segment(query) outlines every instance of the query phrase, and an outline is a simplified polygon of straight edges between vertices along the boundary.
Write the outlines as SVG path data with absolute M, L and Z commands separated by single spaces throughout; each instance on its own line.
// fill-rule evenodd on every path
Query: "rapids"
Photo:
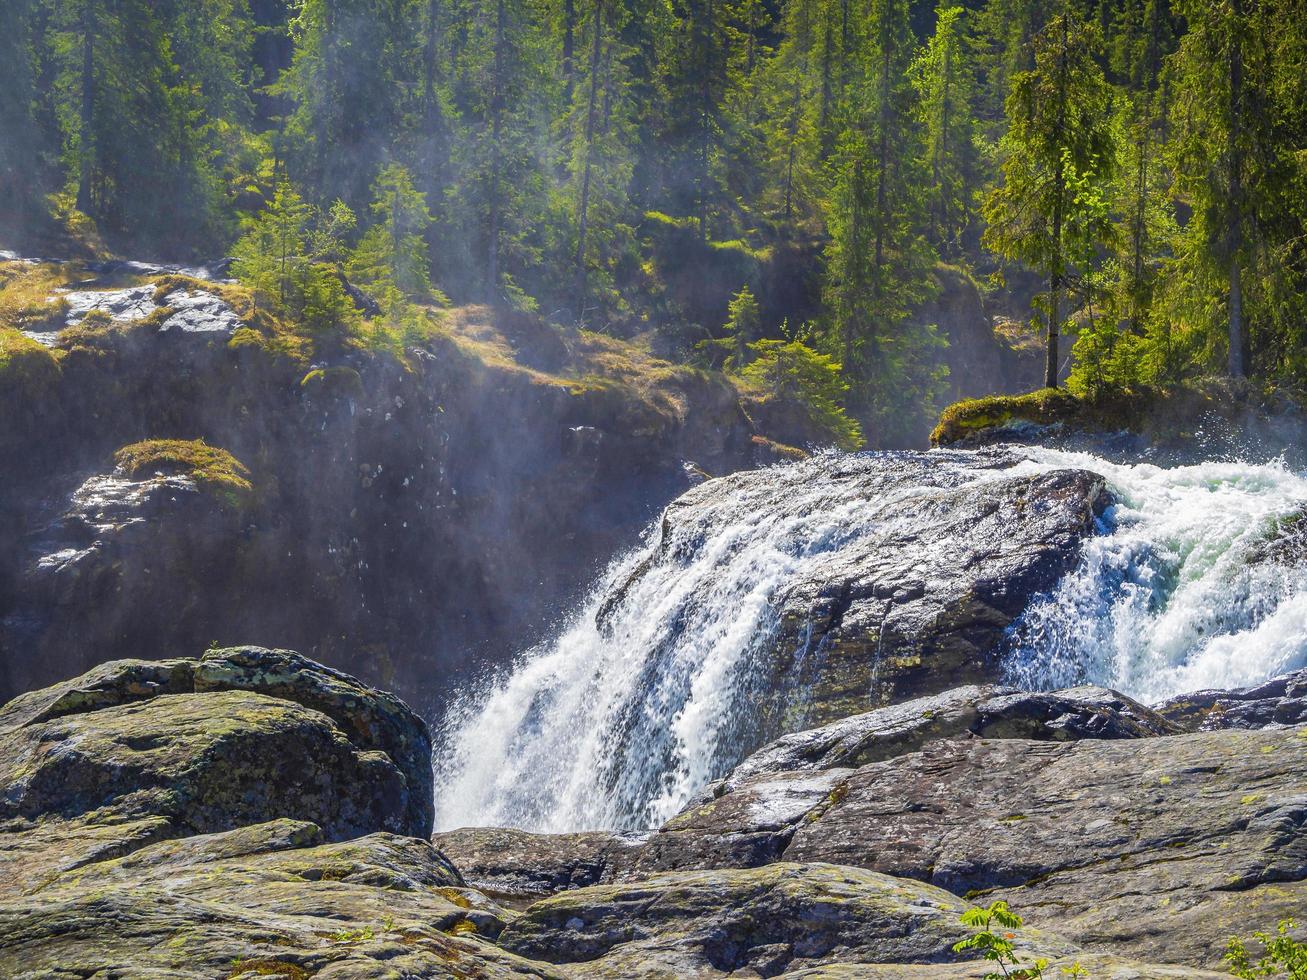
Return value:
M 896 479 L 874 498 L 842 496 L 840 477 L 869 457 L 828 455 L 774 469 L 762 484 L 728 482 L 686 527 L 650 527 L 643 544 L 614 563 L 560 633 L 454 704 L 444 719 L 436 780 L 437 828 L 493 824 L 553 832 L 592 829 L 627 830 L 660 825 L 757 745 L 759 690 L 778 623 L 772 599 L 789 578 L 903 519 L 913 498 L 951 487 L 1069 468 L 1088 469 L 1105 477 L 1113 498 L 1075 566 L 1052 591 L 1036 597 L 1008 631 L 999 679 L 1034 690 L 1097 683 L 1152 702 L 1187 691 L 1252 684 L 1307 663 L 1307 518 L 1307 477 L 1279 463 L 1210 462 L 1167 468 L 1145 463 L 1128 465 L 1088 454 L 1024 447 L 1002 454 L 949 451 L 900 455 Z

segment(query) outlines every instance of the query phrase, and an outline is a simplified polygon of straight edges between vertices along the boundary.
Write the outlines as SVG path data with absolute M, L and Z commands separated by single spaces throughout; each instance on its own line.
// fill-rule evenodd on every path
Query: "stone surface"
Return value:
M 160 324 L 159 332 L 179 331 L 184 334 L 222 334 L 229 335 L 242 325 L 240 318 L 226 302 L 213 294 L 202 290 L 178 290 L 169 293 L 166 299 L 166 306 L 176 311 Z
M 217 834 L 159 843 L 116 860 L 107 860 L 64 873 L 23 894 L 0 897 L 0 967 L 6 976 L 76 977 L 97 976 L 197 978 L 263 976 L 306 977 L 544 977 L 556 975 L 544 964 L 528 964 L 490 944 L 504 925 L 504 912 L 464 886 L 453 868 L 426 842 L 379 833 L 337 844 L 319 844 L 319 828 L 304 822 L 279 821 Z
M 555 975 L 543 964 L 529 964 L 491 945 L 511 915 L 465 884 L 457 869 L 424 838 L 431 823 L 430 746 L 426 726 L 397 699 L 291 653 L 254 648 L 209 651 L 202 659 L 112 662 L 53 688 L 31 692 L 0 709 L 0 973 L 7 977 L 382 977 L 538 977 Z
M 1307 723 L 1307 668 L 1276 678 L 1258 686 L 1230 691 L 1201 691 L 1172 698 L 1157 707 L 1158 712 L 1179 726 L 1192 730 L 1213 730 L 1227 728 L 1255 729 Z
M 1090 686 L 1049 693 L 1033 693 L 989 685 L 972 685 L 851 716 L 819 728 L 785 735 L 751 755 L 724 780 L 724 789 L 762 774 L 861 766 L 913 751 L 936 739 L 963 735 L 1065 741 L 1083 738 L 1132 738 L 1174 734 L 1182 729 L 1146 707 L 1116 692 Z
M 601 886 L 562 894 L 539 903 L 508 925 L 499 941 L 505 949 L 529 958 L 570 965 L 569 974 L 580 977 L 655 978 L 808 976 L 911 976 L 905 965 L 920 964 L 919 976 L 980 976 L 983 971 L 960 966 L 951 946 L 971 933 L 958 919 L 966 904 L 939 888 L 851 868 L 827 865 L 782 863 L 755 870 L 667 873 L 630 885 Z M 1013 936 L 1020 955 L 1028 961 L 1040 955 L 1051 958 L 1053 971 L 1079 960 L 1080 950 L 1058 937 L 1029 928 Z M 1148 972 L 1106 974 L 1108 976 L 1176 976 L 1201 974 Z M 869 969 L 877 965 L 895 964 L 883 974 Z
M 469 885 L 491 895 L 513 902 L 536 899 L 564 890 L 592 885 L 621 873 L 630 863 L 643 839 L 600 832 L 561 834 L 538 834 L 509 828 L 466 828 L 435 834 L 431 842 L 458 867 Z
M 1110 979 L 1198 976 L 1195 942 L 1209 942 L 1231 918 L 1234 902 L 1268 916 L 1299 900 L 1307 794 L 1296 780 L 1307 752 L 1307 729 L 1133 738 L 1147 711 L 1105 692 L 1076 691 L 1026 698 L 985 689 L 963 692 L 952 703 L 1010 733 L 1041 725 L 1050 741 L 943 738 L 869 766 L 754 774 L 669 826 L 657 839 L 704 844 L 682 849 L 686 871 L 642 868 L 652 844 L 595 833 L 548 837 L 503 830 L 462 830 L 423 840 L 430 823 L 430 749 L 426 728 L 400 701 L 287 651 L 235 647 L 192 659 L 117 661 L 0 707 L 0 975 L 21 978 L 381 978 L 983 977 L 984 967 L 952 949 L 965 936 L 963 884 L 981 884 L 1058 933 L 1027 927 L 1012 937 L 1027 962 L 1037 955 Z M 475 887 L 482 882 L 521 903 L 555 889 L 566 889 L 515 913 Z M 1137 964 L 1120 953 L 1151 944 L 1159 959 L 1189 961 L 1182 968 Z M 1034 791 L 1052 796 L 1023 821 L 1007 811 Z M 1116 759 L 1072 754 L 1093 748 L 1130 748 L 1135 754 Z M 790 857 L 828 850 L 847 866 Z M 1228 798 L 1231 784 L 1250 791 L 1235 804 Z M 1212 905 L 1222 887 L 1231 907 Z M 1159 917 L 1165 902 L 1180 922 Z
M 1033 922 L 1052 925 L 1067 938 L 1130 955 L 1217 968 L 1228 937 L 1272 926 L 1307 901 L 1307 728 L 1257 732 L 1218 732 L 1124 741 L 1089 740 L 1065 744 L 1018 740 L 939 741 L 918 752 L 861 768 L 843 781 L 798 824 L 784 859 L 832 861 L 930 881 L 955 893 L 1007 899 Z
M 774 522 L 800 521 L 812 511 L 856 514 L 857 533 L 827 542 L 789 542 L 793 548 L 815 550 L 823 561 L 799 563 L 780 580 L 769 600 L 781 620 L 768 645 L 774 664 L 757 686 L 775 718 L 761 728 L 765 736 L 835 720 L 872 707 L 970 683 L 992 681 L 998 673 L 997 649 L 1008 627 L 1034 595 L 1052 587 L 1077 559 L 1081 540 L 1094 531 L 1094 519 L 1108 500 L 1102 478 L 1086 471 L 1068 470 L 993 478 L 1020 461 L 1006 454 L 900 453 L 813 461 L 793 467 L 744 473 L 695 487 L 667 508 L 658 552 L 611 596 L 600 614 L 601 624 L 648 569 L 689 557 L 722 530 L 750 509 L 765 509 Z
M 65 325 L 71 326 L 81 322 L 92 311 L 103 312 L 116 321 L 128 322 L 143 319 L 157 308 L 154 297 L 156 288 L 149 284 L 121 289 L 99 290 L 70 290 L 61 294 L 68 305 Z

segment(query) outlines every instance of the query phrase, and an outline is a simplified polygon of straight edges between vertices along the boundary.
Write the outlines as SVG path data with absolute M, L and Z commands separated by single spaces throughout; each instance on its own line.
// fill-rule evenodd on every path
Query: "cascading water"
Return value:
M 1293 536 L 1307 537 L 1307 479 L 1278 464 L 1207 463 L 1166 469 L 1047 449 L 1023 449 L 1003 454 L 944 452 L 894 455 L 889 477 L 866 489 L 867 456 L 827 456 L 774 470 L 766 481 L 728 481 L 684 520 L 650 531 L 646 544 L 612 565 L 589 601 L 559 638 L 527 653 L 508 671 L 453 706 L 444 722 L 444 754 L 437 771 L 437 826 L 500 825 L 547 831 L 656 827 L 757 742 L 762 686 L 773 678 L 778 615 L 773 600 L 786 582 L 850 549 L 898 532 L 912 501 L 947 489 L 1065 468 L 1089 469 L 1105 477 L 1114 499 L 1078 564 L 1051 593 L 1035 600 L 1012 628 L 1004 670 L 1010 682 L 1037 689 L 1098 682 L 1149 701 L 1205 687 L 1251 684 L 1307 662 L 1307 546 Z M 864 478 L 855 494 L 850 475 Z

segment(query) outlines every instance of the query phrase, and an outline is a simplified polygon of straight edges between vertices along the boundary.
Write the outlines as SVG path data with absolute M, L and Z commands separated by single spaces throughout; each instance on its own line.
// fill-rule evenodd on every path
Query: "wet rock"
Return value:
M 1041 740 L 1068 741 L 1083 738 L 1136 738 L 1175 734 L 1183 730 L 1150 709 L 1114 691 L 1089 686 L 1054 692 L 1024 692 L 992 685 L 973 685 L 852 716 L 819 728 L 785 735 L 751 755 L 723 781 L 721 793 L 758 775 L 838 768 L 854 768 L 915 751 L 936 739 L 972 735 L 990 738 L 1025 738 Z
M 1052 587 L 1078 558 L 1080 541 L 1093 532 L 1095 518 L 1108 500 L 1101 477 L 1079 469 L 981 479 L 981 471 L 1000 473 L 1018 461 L 1002 454 L 956 455 L 902 453 L 815 461 L 791 467 L 740 474 L 696 487 L 666 509 L 659 551 L 610 597 L 599 615 L 604 625 L 643 575 L 669 562 L 689 562 L 721 529 L 754 509 L 763 509 L 778 526 L 826 508 L 858 526 L 842 534 L 833 526 L 824 540 L 780 542 L 776 546 L 822 557 L 821 561 L 795 561 L 769 599 L 780 620 L 760 657 L 771 660 L 770 674 L 756 685 L 772 719 L 761 728 L 770 735 L 841 718 L 878 705 L 994 679 L 998 672 L 996 652 L 1007 628 L 1035 595 Z
M 457 866 L 470 886 L 491 895 L 516 902 L 548 896 L 560 891 L 593 885 L 610 878 L 629 865 L 636 849 L 643 839 L 600 832 L 541 834 L 506 828 L 467 828 L 435 834 L 431 842 Z
M 845 780 L 859 767 L 913 753 L 940 739 L 1012 738 L 1053 741 L 1084 739 L 1144 738 L 1176 734 L 1182 730 L 1129 698 L 1101 688 L 1079 688 L 1047 693 L 1018 692 L 995 686 L 970 686 L 865 713 L 816 729 L 783 736 L 755 753 L 703 793 L 640 848 L 626 877 L 651 870 L 708 867 L 752 867 L 781 859 L 800 825 L 846 791 Z
M 1179 696 L 1168 700 L 1157 706 L 1158 713 L 1187 730 L 1248 729 L 1270 728 L 1289 725 L 1307 724 L 1307 669 L 1277 677 L 1259 686 L 1229 691 L 1209 690 Z

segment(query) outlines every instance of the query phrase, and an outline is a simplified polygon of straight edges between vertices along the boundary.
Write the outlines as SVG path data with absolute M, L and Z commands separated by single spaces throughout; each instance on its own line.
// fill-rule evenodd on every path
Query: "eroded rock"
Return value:
M 1214 730 L 1230 728 L 1255 729 L 1307 723 L 1307 668 L 1276 678 L 1258 686 L 1230 691 L 1210 690 L 1177 696 L 1158 706 L 1158 712 L 1179 726 L 1191 730 Z
M 597 832 L 562 834 L 539 834 L 507 828 L 466 828 L 434 834 L 432 843 L 454 862 L 471 886 L 492 895 L 516 902 L 533 900 L 565 890 L 589 886 L 611 878 L 627 867 L 644 838 Z

